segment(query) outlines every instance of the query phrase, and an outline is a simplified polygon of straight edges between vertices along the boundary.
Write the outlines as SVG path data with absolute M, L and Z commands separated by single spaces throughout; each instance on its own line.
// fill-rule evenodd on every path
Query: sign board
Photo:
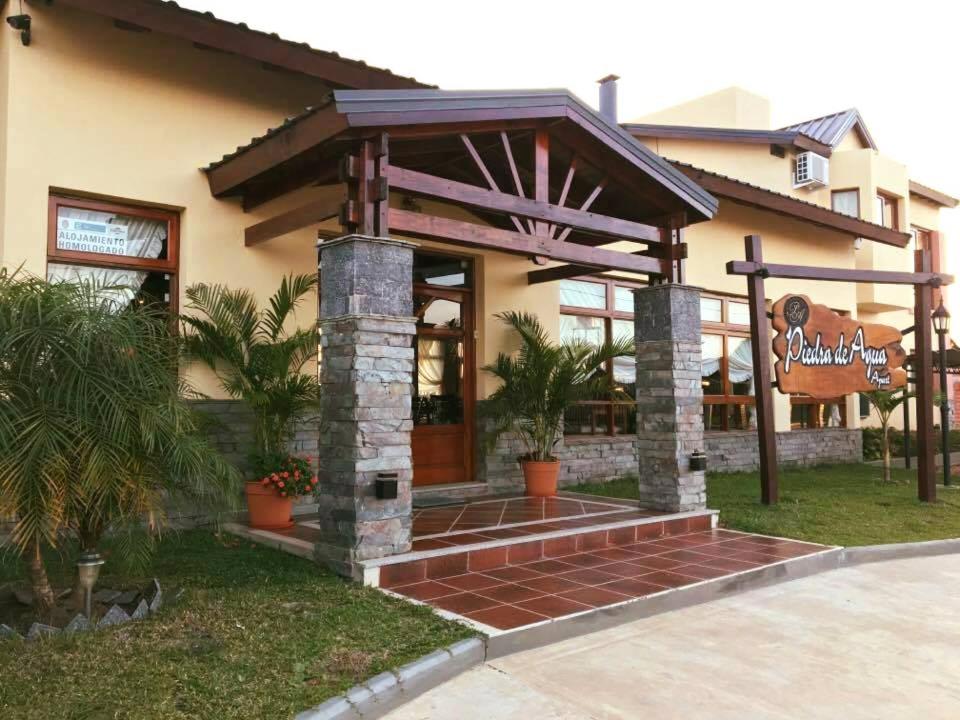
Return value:
M 777 301 L 773 307 L 773 328 L 777 333 L 773 342 L 773 349 L 778 360 L 775 365 L 776 381 L 781 394 L 801 393 L 817 398 L 831 398 L 855 392 L 867 392 L 875 390 L 892 390 L 906 385 L 906 372 L 902 367 L 907 355 L 901 345 L 902 332 L 890 326 L 865 323 L 840 315 L 824 305 L 813 304 L 808 296 L 789 294 Z
M 57 248 L 63 250 L 123 256 L 127 255 L 127 227 L 123 225 L 87 220 L 58 217 Z

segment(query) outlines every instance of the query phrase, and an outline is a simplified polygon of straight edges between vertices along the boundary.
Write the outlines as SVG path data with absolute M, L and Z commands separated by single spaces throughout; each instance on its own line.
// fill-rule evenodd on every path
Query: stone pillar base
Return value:
M 317 544 L 317 558 L 341 575 L 361 579 L 360 562 L 410 550 L 411 545 L 412 477 L 411 431 L 412 427 L 411 396 L 416 320 L 412 315 L 412 243 L 350 235 L 321 245 L 322 272 L 320 334 L 321 421 L 317 499 L 323 536 Z M 375 483 L 379 473 L 394 473 L 398 481 L 397 499 L 376 499 Z
M 690 471 L 689 458 L 696 450 L 703 450 L 703 400 L 701 366 L 700 290 L 689 286 L 665 284 L 635 290 L 635 318 L 637 357 L 637 426 L 640 504 L 651 509 L 674 512 L 703 509 L 706 505 L 705 473 Z

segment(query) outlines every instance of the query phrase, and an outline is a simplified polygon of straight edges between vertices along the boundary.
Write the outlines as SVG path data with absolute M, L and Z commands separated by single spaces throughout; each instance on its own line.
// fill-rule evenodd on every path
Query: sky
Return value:
M 848 0 L 785 2 L 778 0 L 677 0 L 667 3 L 617 2 L 610 0 L 489 0 L 473 3 L 428 0 L 344 2 L 305 0 L 179 0 L 180 4 L 353 58 L 447 89 L 566 88 L 594 106 L 598 100 L 596 80 L 611 73 L 619 74 L 618 100 L 621 123 L 734 84 L 771 99 L 774 128 L 851 107 L 858 107 L 881 152 L 907 165 L 914 180 L 960 198 L 960 151 L 954 134 L 960 125 L 960 54 L 956 51 L 960 4 L 954 0 Z M 948 213 L 946 228 L 952 244 L 960 244 L 960 209 Z M 960 276 L 960 248 L 951 248 L 950 270 Z

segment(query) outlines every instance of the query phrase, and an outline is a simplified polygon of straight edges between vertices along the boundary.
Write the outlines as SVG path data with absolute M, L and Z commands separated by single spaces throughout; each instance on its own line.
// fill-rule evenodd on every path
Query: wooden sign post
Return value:
M 777 386 L 782 393 L 801 393 L 816 397 L 830 397 L 879 389 L 888 390 L 906 386 L 907 376 L 902 366 L 907 356 L 901 345 L 902 332 L 889 326 L 863 323 L 842 316 L 800 294 L 788 294 L 775 303 L 772 314 L 766 312 L 764 280 L 771 277 L 823 281 L 912 285 L 915 291 L 915 316 L 917 423 L 918 499 L 930 502 L 936 500 L 933 429 L 931 301 L 933 288 L 954 282 L 952 276 L 931 272 L 930 250 L 916 250 L 915 272 L 905 272 L 811 267 L 763 263 L 760 236 L 752 235 L 745 237 L 745 261 L 728 261 L 727 274 L 747 276 L 759 451 L 762 503 L 771 504 L 778 502 L 778 477 L 772 391 L 770 378 L 768 316 L 778 333 L 771 346 L 778 359 L 776 366 Z

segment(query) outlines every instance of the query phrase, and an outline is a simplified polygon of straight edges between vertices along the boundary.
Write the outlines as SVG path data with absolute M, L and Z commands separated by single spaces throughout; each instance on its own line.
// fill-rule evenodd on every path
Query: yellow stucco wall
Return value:
M 766 98 L 737 87 L 729 87 L 713 93 L 631 120 L 638 123 L 684 125 L 703 127 L 715 127 L 757 129 L 768 129 L 770 125 L 770 103 Z

